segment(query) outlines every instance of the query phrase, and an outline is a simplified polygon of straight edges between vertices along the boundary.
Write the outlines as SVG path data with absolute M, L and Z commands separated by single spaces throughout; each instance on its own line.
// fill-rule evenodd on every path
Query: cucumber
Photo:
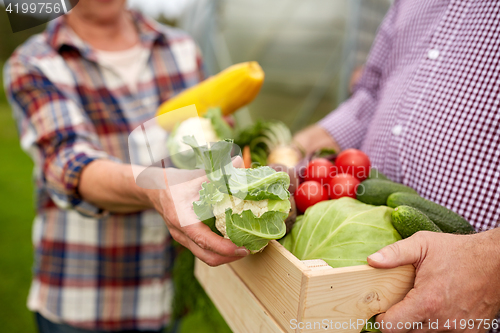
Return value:
M 357 196 L 356 198 L 361 202 L 373 205 L 386 205 L 387 200 L 389 196 L 393 193 L 398 192 L 407 192 L 416 194 L 416 191 L 411 188 L 404 185 L 387 180 L 375 179 L 368 179 L 360 183 L 358 187 L 356 192 Z
M 426 215 L 445 233 L 470 234 L 475 232 L 475 230 L 470 223 L 461 216 L 445 207 L 431 201 L 425 199 L 415 194 L 401 192 L 397 192 L 390 195 L 387 200 L 387 206 L 394 208 L 402 205 L 406 205 L 418 209 Z
M 371 168 L 368 176 L 367 179 L 374 179 L 389 180 L 389 178 L 377 169 L 375 168 Z
M 407 238 L 419 231 L 425 230 L 435 232 L 442 232 L 442 230 L 431 220 L 423 213 L 417 209 L 409 206 L 402 205 L 395 208 L 392 214 L 392 223 L 394 227 L 399 233 L 403 238 Z

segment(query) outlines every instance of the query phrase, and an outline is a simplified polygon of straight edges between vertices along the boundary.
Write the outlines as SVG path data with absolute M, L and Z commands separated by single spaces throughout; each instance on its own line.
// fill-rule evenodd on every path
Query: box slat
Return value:
M 367 320 L 376 314 L 384 312 L 394 304 L 402 300 L 409 290 L 413 287 L 414 275 L 414 267 L 410 265 L 389 269 L 376 269 L 366 265 L 347 267 L 323 271 L 311 271 L 306 273 L 307 277 L 305 297 L 303 302 L 300 306 L 302 313 L 298 315 L 302 322 L 322 322 L 327 319 L 328 329 L 339 327 L 338 331 L 334 329 L 331 331 L 350 333 L 358 333 L 362 327 L 352 328 L 351 323 L 360 320 Z M 325 327 L 319 328 L 319 324 L 317 329 L 307 330 L 307 332 L 324 332 Z
M 252 293 L 238 277 L 229 265 L 224 265 L 216 267 L 210 267 L 196 258 L 195 271 L 195 275 L 230 327 L 236 333 L 285 333 Z
M 250 255 L 242 259 L 232 263 L 230 265 L 241 279 L 259 300 L 266 309 L 273 315 L 280 326 L 287 332 L 294 332 L 290 327 L 290 320 L 297 318 L 299 306 L 301 288 L 304 272 L 309 270 L 305 265 L 282 246 L 279 242 L 272 240 L 268 245 L 263 252 L 254 255 Z
M 390 269 L 376 269 L 367 265 L 339 268 L 323 267 L 323 263 L 314 260 L 303 263 L 277 242 L 272 240 L 262 253 L 251 255 L 230 264 L 215 268 L 209 267 L 197 260 L 196 269 L 196 276 L 235 333 L 244 332 L 321 332 L 325 330 L 325 321 L 331 331 L 353 333 L 358 333 L 362 327 L 345 327 L 349 321 L 365 320 L 378 313 L 384 312 L 392 305 L 400 301 L 413 286 L 415 270 L 411 265 Z M 312 323 L 314 328 L 308 330 L 307 322 Z M 335 329 L 337 323 L 344 324 L 342 328 Z M 307 329 L 299 329 L 298 323 Z

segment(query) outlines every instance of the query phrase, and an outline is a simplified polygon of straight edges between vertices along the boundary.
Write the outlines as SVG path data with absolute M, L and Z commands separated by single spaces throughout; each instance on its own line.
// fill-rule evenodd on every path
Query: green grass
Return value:
M 0 301 L 0 327 L 2 332 L 17 333 L 27 333 L 36 332 L 32 314 L 26 307 L 26 303 L 31 277 L 32 254 L 31 229 L 34 213 L 32 192 L 33 188 L 31 178 L 33 164 L 28 156 L 21 151 L 14 121 L 12 118 L 9 106 L 4 103 L 0 103 Z

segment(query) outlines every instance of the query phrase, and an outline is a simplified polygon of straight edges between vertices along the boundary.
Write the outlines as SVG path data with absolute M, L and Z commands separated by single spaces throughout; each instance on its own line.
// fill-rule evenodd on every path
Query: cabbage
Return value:
M 198 146 L 195 137 L 185 137 L 184 142 L 192 147 L 196 156 L 196 167 L 205 169 L 209 182 L 203 183 L 200 192 L 200 200 L 193 203 L 193 209 L 198 218 L 206 224 L 215 232 L 229 239 L 238 246 L 244 246 L 253 253 L 260 251 L 268 244 L 269 240 L 282 238 L 286 231 L 285 221 L 291 208 L 289 198 L 289 175 L 284 172 L 277 172 L 269 167 L 261 167 L 253 169 L 234 168 L 231 162 L 231 152 L 234 148 L 231 140 L 219 141 L 210 146 Z
M 367 257 L 384 247 L 401 239 L 399 234 L 392 225 L 391 216 L 393 209 L 386 206 L 374 206 L 362 203 L 354 199 L 345 197 L 340 199 L 321 202 L 307 209 L 303 217 L 296 222 L 290 234 L 286 236 L 282 242 L 285 247 L 300 260 L 317 259 L 322 259 L 332 267 L 341 267 L 367 264 Z

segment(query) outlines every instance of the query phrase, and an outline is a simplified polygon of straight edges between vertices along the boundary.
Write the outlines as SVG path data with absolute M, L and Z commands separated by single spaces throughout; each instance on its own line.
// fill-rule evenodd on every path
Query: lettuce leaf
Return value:
M 286 232 L 286 227 L 283 221 L 288 217 L 288 213 L 277 211 L 267 211 L 260 217 L 256 217 L 250 210 L 246 210 L 239 214 L 233 214 L 231 209 L 226 209 L 226 228 L 229 239 L 238 246 L 243 246 L 253 253 L 259 251 L 266 246 L 270 239 L 278 239 L 284 236 Z
M 260 167 L 252 169 L 244 169 L 234 168 L 228 180 L 229 189 L 231 194 L 242 199 L 249 200 L 259 200 L 268 199 L 283 200 L 289 198 L 289 194 L 288 189 L 290 181 L 288 174 L 284 172 L 277 172 L 273 169 L 269 167 Z
M 196 158 L 196 168 L 205 169 L 208 179 L 217 186 L 218 190 L 224 193 L 230 194 L 244 200 L 262 200 L 266 199 L 283 200 L 289 198 L 290 194 L 288 191 L 290 180 L 288 174 L 284 172 L 277 172 L 273 169 L 266 166 L 253 169 L 234 168 L 231 161 L 231 152 L 233 149 L 233 144 L 231 140 L 223 140 L 215 143 L 209 148 L 205 145 L 201 147 L 193 136 L 186 136 L 183 141 L 192 147 L 195 152 Z
M 186 136 L 182 139 L 185 143 L 192 147 L 195 153 L 195 158 L 196 160 L 195 169 L 205 169 L 208 179 L 212 182 L 219 183 L 224 180 L 225 169 L 233 168 L 231 161 L 231 152 L 233 148 L 232 140 L 224 140 L 213 143 L 210 148 L 206 145 L 199 145 L 193 136 Z
M 199 193 L 200 193 L 200 200 L 193 203 L 193 208 L 195 213 L 200 220 L 204 221 L 214 216 L 212 210 L 212 205 L 216 204 L 220 202 L 224 199 L 224 195 L 219 191 L 213 183 L 206 183 L 202 183 L 202 188 Z
M 301 260 L 316 259 L 322 259 L 333 267 L 342 267 L 366 264 L 368 256 L 384 247 L 401 239 L 401 237 L 392 225 L 391 218 L 392 208 L 384 206 L 373 206 L 362 203 L 354 199 L 345 197 L 340 199 L 321 202 L 307 209 L 303 218 L 296 222 L 290 234 L 286 236 L 282 243 L 289 251 Z

